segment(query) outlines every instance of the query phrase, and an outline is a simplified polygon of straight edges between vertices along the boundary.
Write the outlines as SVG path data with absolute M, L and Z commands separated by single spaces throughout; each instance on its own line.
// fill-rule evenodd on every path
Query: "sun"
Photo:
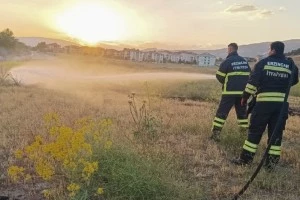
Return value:
M 91 44 L 95 44 L 101 41 L 113 41 L 122 39 L 125 34 L 125 22 L 120 14 L 112 9 L 106 6 L 94 3 L 86 3 L 82 4 L 78 4 L 72 7 L 65 10 L 57 16 L 56 23 L 59 30 L 63 32 L 69 36 L 80 40 L 85 43 Z

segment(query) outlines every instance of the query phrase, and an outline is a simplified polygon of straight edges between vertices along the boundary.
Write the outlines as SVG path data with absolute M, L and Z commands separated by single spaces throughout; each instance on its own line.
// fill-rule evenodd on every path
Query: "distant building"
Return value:
M 105 49 L 104 49 L 100 47 L 94 47 L 85 46 L 81 47 L 82 54 L 87 55 L 97 56 L 101 56 L 102 57 L 105 53 Z
M 130 52 L 131 50 L 127 48 L 124 48 L 123 52 L 123 56 L 124 60 L 130 60 Z
M 62 52 L 62 49 L 60 45 L 56 43 L 50 43 L 52 44 L 47 44 L 47 48 L 46 51 L 50 52 L 59 53 L 57 52 Z
M 141 51 L 139 51 L 138 54 L 138 61 L 140 62 L 144 61 L 144 59 L 145 53 Z
M 163 50 L 165 51 L 159 51 L 159 53 L 163 55 L 163 63 L 171 62 L 171 56 L 173 53 L 169 51 Z
M 197 55 L 197 54 L 190 52 L 182 51 L 180 52 L 176 52 L 178 53 L 180 57 L 179 58 L 179 62 L 182 63 L 190 63 L 188 64 L 196 63 Z
M 256 58 L 248 57 L 242 57 L 248 62 L 256 62 L 257 59 Z
M 122 59 L 124 58 L 124 51 L 120 51 L 113 49 L 105 49 L 104 56 L 109 58 Z
M 72 45 L 68 45 L 70 46 L 65 46 L 64 49 L 65 53 L 72 54 L 81 54 L 82 53 L 81 48 L 80 46 Z
M 164 54 L 157 52 L 153 54 L 154 58 L 154 62 L 159 63 L 163 63 L 164 61 Z
M 129 60 L 134 61 L 138 61 L 139 59 L 139 50 L 137 49 L 131 49 L 129 52 Z
M 175 63 L 179 63 L 181 59 L 181 55 L 178 53 L 172 53 L 170 56 L 170 62 Z
M 134 49 L 124 48 L 123 51 L 119 51 L 111 49 L 107 49 L 105 55 L 107 57 L 119 57 L 125 60 L 128 60 L 138 62 L 144 62 L 167 63 L 178 63 L 197 64 L 200 66 L 215 66 L 216 62 L 216 57 L 212 55 L 207 53 L 203 54 L 197 54 L 192 52 L 184 51 L 174 52 L 165 50 L 161 51 L 152 50 L 148 51 L 142 51 L 138 49 Z
M 208 65 L 208 67 L 211 66 L 215 66 L 216 64 L 216 56 L 213 55 L 208 53 L 204 53 L 197 56 L 197 62 L 199 66 L 207 67 Z
M 144 53 L 144 61 L 147 62 L 155 62 L 154 56 L 155 58 L 154 54 L 157 52 L 153 51 L 147 51 L 145 52 Z
M 262 54 L 264 55 L 258 55 L 256 56 L 256 60 L 257 62 L 267 57 L 267 54 Z

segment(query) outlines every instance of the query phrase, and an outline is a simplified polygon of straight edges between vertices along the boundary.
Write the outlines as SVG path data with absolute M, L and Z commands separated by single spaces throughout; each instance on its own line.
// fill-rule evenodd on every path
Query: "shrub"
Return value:
M 18 65 L 20 63 L 18 62 L 0 62 L 0 86 L 20 86 L 22 82 L 13 76 L 12 75 L 9 70 L 13 67 Z
M 82 198 L 83 193 L 87 200 L 96 195 L 101 195 L 104 191 L 102 187 L 102 180 L 97 178 L 97 184 L 91 185 L 96 173 L 99 169 L 100 161 L 95 159 L 95 155 L 101 152 L 107 151 L 111 148 L 112 142 L 106 138 L 108 132 L 112 122 L 108 119 L 97 121 L 87 118 L 77 120 L 74 125 L 74 128 L 61 124 L 58 114 L 53 114 L 45 115 L 45 121 L 48 132 L 43 135 L 39 135 L 35 137 L 33 142 L 28 145 L 23 149 L 19 149 L 15 153 L 16 164 L 12 165 L 8 168 L 8 174 L 14 182 L 22 181 L 34 183 L 44 181 L 49 187 L 44 189 L 43 193 L 46 198 L 56 198 L 58 194 L 64 196 L 68 195 L 72 199 Z

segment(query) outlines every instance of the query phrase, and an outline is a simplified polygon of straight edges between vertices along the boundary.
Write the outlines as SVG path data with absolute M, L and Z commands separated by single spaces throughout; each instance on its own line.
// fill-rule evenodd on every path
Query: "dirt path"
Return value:
M 196 73 L 172 72 L 141 72 L 131 72 L 101 73 L 102 74 L 84 71 L 83 67 L 81 71 L 77 69 L 79 68 L 73 69 L 68 66 L 64 66 L 63 62 L 57 62 L 54 60 L 46 60 L 44 61 L 34 62 L 29 62 L 19 67 L 15 68 L 11 70 L 12 75 L 22 82 L 22 83 L 27 85 L 36 84 L 42 84 L 53 83 L 57 84 L 69 82 L 70 83 L 74 82 L 79 83 L 89 83 L 103 81 L 107 82 L 124 81 L 163 80 L 189 80 L 212 79 L 216 78 L 212 75 Z

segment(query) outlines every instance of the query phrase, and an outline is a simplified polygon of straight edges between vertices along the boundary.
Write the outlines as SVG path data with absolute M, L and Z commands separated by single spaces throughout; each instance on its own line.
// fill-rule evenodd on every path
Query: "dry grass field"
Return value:
M 80 57 L 60 56 L 52 59 L 32 61 L 10 65 L 21 65 L 21 70 L 17 67 L 13 68 L 23 82 L 22 86 L 16 86 L 13 82 L 0 84 L 0 195 L 18 199 L 183 199 L 230 199 L 242 186 L 251 175 L 258 163 L 266 144 L 265 136 L 261 143 L 254 163 L 247 167 L 235 167 L 228 160 L 238 155 L 246 137 L 246 133 L 239 132 L 233 111 L 231 112 L 222 134 L 222 140 L 218 145 L 208 139 L 221 88 L 217 81 L 209 76 L 201 77 L 201 73 L 213 75 L 218 68 L 201 68 L 193 66 L 169 64 L 165 65 L 138 63 L 102 59 L 93 57 Z M 299 198 L 300 170 L 300 140 L 299 136 L 300 124 L 300 116 L 289 116 L 283 141 L 283 154 L 280 164 L 274 173 L 268 173 L 263 170 L 241 199 L 294 200 Z M 53 150 L 45 151 L 50 145 L 55 144 L 55 148 L 65 150 L 68 157 L 86 159 L 82 163 L 74 159 L 74 170 L 66 168 L 67 164 L 60 161 Z M 74 149 L 72 133 L 86 136 L 76 143 L 91 147 L 90 155 L 79 148 L 71 153 L 64 148 Z M 49 178 L 43 178 L 45 171 L 38 172 L 38 159 L 43 159 L 44 167 L 50 166 Z M 293 89 L 291 100 L 293 107 L 299 107 L 299 84 L 297 90 Z M 51 131 L 57 129 L 63 137 L 59 146 Z M 90 139 L 92 133 L 101 133 L 100 142 Z M 85 163 L 97 163 L 97 167 L 92 168 L 83 176 L 87 172 Z M 11 180 L 12 175 L 19 176 L 15 181 Z M 100 121 L 101 126 L 90 125 Z M 88 119 L 78 125 L 78 120 Z M 14 172 L 10 166 L 18 166 Z M 28 145 L 35 150 L 29 152 Z M 16 151 L 25 155 L 17 155 Z M 110 121 L 104 124 L 103 120 Z M 37 140 L 38 135 L 42 138 Z

